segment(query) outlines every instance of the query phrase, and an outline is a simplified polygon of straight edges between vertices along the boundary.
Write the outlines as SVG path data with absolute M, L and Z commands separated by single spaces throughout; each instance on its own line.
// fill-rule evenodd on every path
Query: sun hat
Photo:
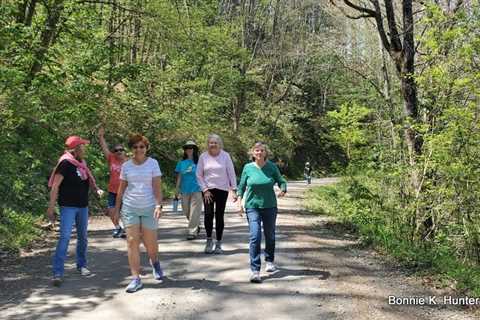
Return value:
M 197 144 L 192 140 L 187 141 L 183 146 L 183 149 L 186 149 L 187 147 L 191 147 L 190 146 L 198 149 L 198 148 Z

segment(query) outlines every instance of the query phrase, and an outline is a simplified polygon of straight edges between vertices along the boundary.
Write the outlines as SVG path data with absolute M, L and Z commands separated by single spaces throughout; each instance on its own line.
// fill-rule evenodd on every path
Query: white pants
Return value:
M 193 192 L 195 193 L 182 194 L 181 196 L 182 206 L 182 210 L 188 221 L 189 221 L 188 226 L 188 233 L 192 235 L 196 235 L 200 222 L 200 218 L 202 210 L 203 201 L 202 192 Z

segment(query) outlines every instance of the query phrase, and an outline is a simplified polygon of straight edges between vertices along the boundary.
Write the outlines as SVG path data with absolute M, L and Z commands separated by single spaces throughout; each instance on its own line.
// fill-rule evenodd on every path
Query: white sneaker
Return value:
M 83 268 L 80 268 L 79 272 L 80 272 L 82 276 L 89 276 L 91 275 L 91 271 L 85 267 L 81 267 Z
M 270 273 L 274 272 L 278 270 L 277 266 L 272 262 L 266 262 L 266 264 L 265 271 L 269 273 Z
M 251 283 L 261 283 L 262 281 L 260 276 L 260 272 L 258 271 L 252 271 L 250 277 L 250 279 L 249 279 Z
M 207 239 L 207 240 L 204 252 L 208 254 L 212 254 L 214 251 L 213 246 L 214 248 L 214 244 L 212 239 Z
M 223 254 L 223 251 L 222 246 L 220 241 L 217 241 L 215 245 L 214 253 L 217 254 Z

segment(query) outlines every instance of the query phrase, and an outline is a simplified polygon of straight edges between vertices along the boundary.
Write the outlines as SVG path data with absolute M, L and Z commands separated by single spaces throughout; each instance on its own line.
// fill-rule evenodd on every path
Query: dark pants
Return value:
M 205 217 L 204 221 L 207 237 L 210 238 L 212 237 L 213 227 L 213 221 L 215 217 L 216 240 L 222 240 L 224 226 L 224 214 L 227 200 L 228 196 L 228 191 L 221 190 L 217 189 L 209 189 L 213 196 L 213 201 L 210 202 L 204 201 Z
M 274 262 L 275 242 L 275 230 L 277 211 L 277 207 L 274 208 L 246 208 L 246 212 L 249 225 L 250 241 L 249 245 L 250 265 L 252 271 L 260 271 L 261 267 L 261 255 L 262 223 L 265 237 L 265 260 L 268 262 Z

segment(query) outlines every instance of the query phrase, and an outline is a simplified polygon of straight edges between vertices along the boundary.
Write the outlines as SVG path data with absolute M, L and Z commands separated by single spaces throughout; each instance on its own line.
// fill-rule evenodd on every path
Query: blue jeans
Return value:
M 277 207 L 272 208 L 246 208 L 246 212 L 249 225 L 250 240 L 249 244 L 250 266 L 252 271 L 260 271 L 261 267 L 261 241 L 262 237 L 261 230 L 262 222 L 265 238 L 265 261 L 270 262 L 274 262 L 275 240 L 275 230 L 277 211 Z
M 54 257 L 53 258 L 53 274 L 56 276 L 63 276 L 64 272 L 64 266 L 73 225 L 75 222 L 77 233 L 77 241 L 76 252 L 77 270 L 87 265 L 86 253 L 87 249 L 87 237 L 88 215 L 88 207 L 78 208 L 80 207 L 60 207 L 60 237 L 58 241 Z

